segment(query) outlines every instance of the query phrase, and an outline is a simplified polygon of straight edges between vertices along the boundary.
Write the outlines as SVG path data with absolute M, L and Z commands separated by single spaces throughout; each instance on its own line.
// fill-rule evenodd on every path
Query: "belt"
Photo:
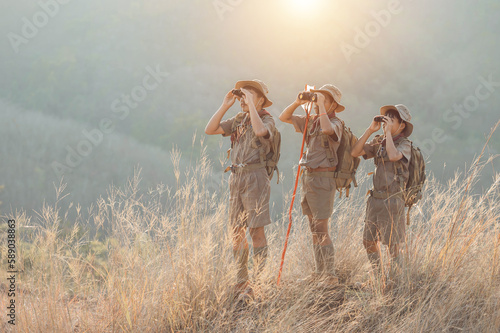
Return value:
M 231 171 L 233 173 L 260 169 L 266 167 L 266 163 L 256 163 L 252 164 L 240 164 L 228 166 L 224 171 L 225 172 Z
M 305 167 L 306 171 L 309 172 L 332 172 L 336 171 L 336 167 L 320 168 L 322 167 L 316 168 Z
M 399 191 L 401 192 L 392 193 L 382 192 L 371 190 L 370 191 L 369 189 L 368 194 L 377 199 L 388 199 L 394 197 L 399 197 L 403 198 L 403 192 Z
M 352 175 L 339 172 L 336 171 L 336 167 L 322 168 L 313 168 L 305 167 L 305 175 L 311 177 L 318 177 L 339 178 L 343 178 L 347 179 L 351 177 L 352 177 Z

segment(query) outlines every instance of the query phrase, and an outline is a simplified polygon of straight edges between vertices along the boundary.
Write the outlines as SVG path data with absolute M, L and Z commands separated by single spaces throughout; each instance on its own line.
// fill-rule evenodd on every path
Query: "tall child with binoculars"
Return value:
M 338 279 L 335 274 L 334 261 L 334 247 L 328 232 L 328 222 L 333 210 L 334 198 L 336 190 L 336 183 L 334 175 L 338 162 L 337 153 L 343 131 L 343 123 L 336 117 L 336 113 L 342 112 L 345 108 L 340 102 L 341 96 L 340 90 L 332 84 L 327 84 L 317 90 L 311 90 L 311 94 L 305 91 L 301 92 L 294 102 L 283 111 L 279 118 L 283 122 L 293 124 L 297 132 L 303 133 L 307 130 L 306 137 L 307 150 L 298 164 L 305 169 L 301 181 L 301 205 L 303 214 L 307 215 L 311 232 L 315 264 L 315 271 L 303 281 L 310 282 L 320 282 L 326 285 L 338 285 Z M 308 102 L 313 104 L 314 114 L 310 117 L 307 129 L 305 128 L 307 116 L 294 115 L 294 111 L 300 106 Z
M 275 124 L 273 118 L 264 108 L 273 104 L 268 98 L 268 87 L 259 80 L 237 81 L 234 89 L 227 93 L 220 108 L 212 117 L 206 127 L 205 133 L 209 135 L 221 134 L 225 137 L 231 136 L 231 173 L 229 181 L 230 191 L 230 200 L 229 217 L 233 235 L 233 254 L 238 266 L 237 281 L 235 288 L 236 293 L 243 297 L 253 297 L 253 291 L 249 283 L 248 265 L 249 247 L 246 237 L 246 232 L 248 227 L 253 245 L 253 257 L 257 275 L 261 273 L 267 257 L 268 250 L 264 227 L 271 223 L 269 210 L 270 190 L 270 179 L 262 156 L 270 153 L 273 136 L 275 132 Z M 222 122 L 223 117 L 235 102 L 237 98 L 240 102 L 242 112 Z

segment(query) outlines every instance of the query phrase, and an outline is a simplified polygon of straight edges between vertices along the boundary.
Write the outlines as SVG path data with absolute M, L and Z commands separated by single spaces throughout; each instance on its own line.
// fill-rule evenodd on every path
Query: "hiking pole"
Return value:
M 284 247 L 281 258 L 281 262 L 277 282 L 278 287 L 280 282 L 283 267 L 284 263 L 284 260 L 287 248 L 289 236 L 291 230 L 292 222 L 292 215 L 293 207 L 299 180 L 301 169 L 300 163 L 299 162 L 295 183 L 289 211 L 289 221 Z M 306 114 L 306 119 L 303 136 L 301 148 L 299 161 L 302 159 L 303 155 L 305 140 L 308 126 L 309 118 L 312 106 L 312 102 L 309 102 L 309 109 L 305 108 Z

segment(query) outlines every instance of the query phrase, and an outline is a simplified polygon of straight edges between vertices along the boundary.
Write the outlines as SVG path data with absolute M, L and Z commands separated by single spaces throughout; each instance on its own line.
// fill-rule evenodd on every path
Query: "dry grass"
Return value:
M 77 219 L 73 230 L 61 228 L 66 216 L 56 207 L 46 207 L 32 219 L 20 211 L 15 217 L 19 226 L 18 237 L 22 240 L 19 267 L 25 271 L 19 275 L 17 302 L 17 332 L 194 332 L 202 331 L 225 332 L 316 332 L 331 331 L 354 332 L 462 332 L 500 332 L 500 174 L 480 196 L 469 191 L 488 161 L 475 163 L 465 175 L 458 175 L 445 186 L 431 178 L 427 183 L 424 200 L 412 212 L 412 223 L 408 231 L 403 282 L 391 295 L 384 295 L 369 273 L 370 268 L 361 243 L 365 198 L 361 191 L 354 191 L 351 198 L 338 200 L 331 224 L 331 234 L 334 239 L 338 272 L 344 281 L 344 286 L 334 290 L 323 290 L 296 284 L 295 280 L 313 270 L 309 231 L 304 220 L 297 211 L 286 259 L 282 284 L 278 288 L 275 283 L 286 229 L 286 215 L 267 229 L 270 257 L 263 276 L 256 283 L 257 299 L 244 306 L 234 301 L 230 286 L 234 283 L 235 269 L 232 258 L 230 236 L 227 226 L 227 191 L 214 193 L 207 185 L 211 180 L 211 164 L 203 153 L 193 170 L 179 170 L 179 152 L 174 151 L 172 157 L 178 184 L 176 190 L 160 186 L 145 195 L 139 195 L 139 173 L 124 189 L 112 188 L 106 198 L 100 198 L 89 210 L 91 218 L 87 220 Z M 0 308 L 6 309 L 7 296 L 3 292 L 0 298 Z M 367 283 L 363 289 L 350 288 L 356 282 Z M 11 330 L 2 314 L 2 330 Z M 98 230 L 95 237 L 89 235 L 90 226 Z M 64 185 L 57 190 L 59 199 L 63 197 Z M 107 234 L 105 240 L 98 241 L 104 230 Z M 179 181 L 184 172 L 188 181 Z M 227 187 L 223 180 L 220 188 Z M 81 207 L 71 207 L 79 212 Z

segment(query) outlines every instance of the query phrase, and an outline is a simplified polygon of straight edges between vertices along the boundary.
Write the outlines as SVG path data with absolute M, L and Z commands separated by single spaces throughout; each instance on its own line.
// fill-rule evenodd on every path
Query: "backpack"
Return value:
M 280 158 L 281 142 L 281 134 L 274 125 L 271 134 L 270 132 L 271 137 L 270 152 L 267 154 L 265 154 L 264 144 L 263 140 L 265 140 L 264 138 L 255 136 L 252 143 L 252 148 L 260 149 L 260 163 L 264 165 L 267 171 L 269 178 L 272 179 L 275 170 L 278 176 L 277 183 L 279 183 L 279 175 L 278 162 Z M 238 126 L 244 121 L 245 117 L 245 113 L 241 113 L 236 116 L 235 120 L 232 125 L 231 129 L 231 133 L 234 134 L 236 131 Z M 231 149 L 228 150 L 228 158 L 230 154 L 230 150 L 234 147 L 234 135 L 231 135 Z M 269 114 L 265 113 L 260 116 L 262 120 L 267 117 L 273 117 Z
M 343 131 L 340 145 L 337 151 L 338 161 L 336 176 L 336 186 L 340 193 L 339 198 L 341 197 L 342 189 L 346 188 L 346 197 L 349 197 L 349 191 L 351 187 L 351 181 L 355 187 L 359 187 L 358 186 L 355 176 L 357 169 L 360 163 L 360 158 L 351 156 L 352 147 L 357 143 L 358 139 L 352 132 L 350 128 L 345 126 L 345 124 L 342 120 Z
M 351 156 L 351 151 L 358 139 L 352 132 L 350 128 L 345 126 L 345 124 L 341 119 L 337 118 L 342 124 L 342 135 L 339 147 L 337 150 L 337 158 L 338 164 L 333 176 L 336 182 L 336 187 L 339 192 L 339 199 L 342 195 L 342 190 L 346 189 L 346 196 L 348 198 L 352 182 L 354 187 L 358 187 L 355 175 L 360 162 L 360 158 Z M 332 162 L 335 160 L 333 156 L 334 152 L 333 146 L 329 144 L 333 140 L 332 136 L 322 135 L 323 139 L 323 147 L 330 147 L 327 151 L 327 158 Z
M 403 197 L 405 201 L 405 207 L 408 207 L 407 218 L 407 225 L 410 225 L 410 219 L 409 217 L 412 206 L 418 202 L 422 197 L 422 192 L 424 184 L 426 179 L 425 168 L 425 160 L 420 149 L 414 146 L 412 141 L 411 144 L 411 156 L 409 166 L 409 177 L 405 187 L 403 191 Z M 398 168 L 398 173 L 401 174 L 401 170 L 402 169 Z

